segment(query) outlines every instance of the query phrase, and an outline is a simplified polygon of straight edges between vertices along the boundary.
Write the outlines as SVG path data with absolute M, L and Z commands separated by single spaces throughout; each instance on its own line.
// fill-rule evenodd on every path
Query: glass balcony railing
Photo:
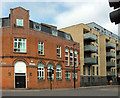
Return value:
M 120 69 L 120 64 L 117 64 L 117 68 Z
M 84 40 L 89 40 L 96 41 L 97 40 L 97 36 L 91 33 L 85 33 L 84 36 Z
M 97 46 L 89 45 L 85 45 L 84 47 L 84 51 L 87 52 L 91 52 L 96 53 L 98 50 Z
M 106 42 L 106 47 L 109 48 L 115 49 L 115 44 L 110 42 L 109 42 L 107 44 Z
M 106 58 L 107 57 L 115 58 L 115 53 L 113 52 L 107 52 L 106 54 Z
M 107 67 L 115 67 L 115 62 L 107 62 Z
M 120 53 L 118 56 L 117 54 L 117 59 L 120 59 Z
M 108 71 L 107 74 L 107 76 L 115 76 L 115 72 L 112 72 Z
M 87 57 L 84 58 L 84 63 L 87 64 L 94 65 L 92 64 L 97 64 L 97 58 Z
M 120 51 L 120 47 L 117 47 L 117 51 Z

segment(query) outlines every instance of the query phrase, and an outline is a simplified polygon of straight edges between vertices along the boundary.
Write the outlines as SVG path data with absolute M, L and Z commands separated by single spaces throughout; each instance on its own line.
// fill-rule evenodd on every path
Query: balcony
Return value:
M 107 67 L 115 67 L 115 62 L 107 62 Z
M 87 64 L 91 65 L 96 64 L 97 64 L 97 58 L 87 57 L 85 58 L 84 59 L 84 63 Z
M 115 53 L 113 52 L 107 52 L 106 55 L 106 57 L 113 58 L 115 58 Z
M 117 68 L 120 69 L 120 64 L 117 64 Z
M 118 56 L 117 54 L 117 59 L 120 60 L 120 53 Z
M 85 45 L 84 48 L 84 52 L 88 52 L 95 53 L 99 50 L 98 49 L 96 46 L 90 45 Z
M 110 42 L 109 42 L 107 43 L 106 44 L 106 48 L 108 48 L 115 49 L 115 44 Z
M 115 76 L 115 72 L 112 72 L 108 71 L 107 74 L 107 76 Z
M 91 33 L 85 33 L 84 36 L 84 40 L 89 41 L 96 41 L 97 40 L 97 36 Z
M 120 51 L 120 45 L 118 48 L 117 46 L 117 51 Z

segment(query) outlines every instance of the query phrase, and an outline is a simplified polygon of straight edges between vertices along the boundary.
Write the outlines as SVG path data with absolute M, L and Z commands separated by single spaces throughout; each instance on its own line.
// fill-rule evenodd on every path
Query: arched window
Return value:
M 79 66 L 78 65 L 78 58 L 77 51 L 74 51 L 74 59 L 75 67 Z
M 70 66 L 73 66 L 73 50 L 71 48 L 70 53 Z
M 61 80 L 62 79 L 62 75 L 61 66 L 58 64 L 56 68 L 56 78 L 57 80 Z
M 65 66 L 69 66 L 69 51 L 66 47 L 65 52 Z
M 55 70 L 53 68 L 53 64 L 48 64 L 47 71 L 47 77 L 49 81 L 50 77 L 50 73 L 49 73 L 51 68 L 53 70 Z M 54 73 L 52 73 L 52 77 L 51 77 L 53 81 L 54 77 Z M 54 72 L 55 71 L 53 71 L 53 72 Z
M 45 79 L 45 73 L 44 68 L 44 64 L 42 62 L 38 64 L 38 79 L 40 80 Z

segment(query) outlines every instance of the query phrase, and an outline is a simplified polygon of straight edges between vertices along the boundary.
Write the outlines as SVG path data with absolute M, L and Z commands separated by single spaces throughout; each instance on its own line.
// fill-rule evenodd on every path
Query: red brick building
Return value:
M 0 66 L 2 70 L 2 87 L 3 89 L 24 88 L 50 88 L 50 84 L 49 69 L 51 68 L 55 71 L 52 75 L 52 87 L 55 88 L 68 87 L 72 87 L 74 86 L 73 73 L 74 65 L 75 63 L 75 68 L 76 86 L 79 87 L 80 85 L 80 72 L 79 45 L 80 44 L 73 41 L 71 35 L 61 31 L 57 30 L 57 27 L 41 23 L 41 24 L 37 23 L 33 21 L 29 20 L 29 11 L 24 9 L 25 8 L 17 7 L 18 8 L 10 9 L 10 13 L 9 17 L 3 18 L 0 19 L 0 29 L 2 29 L 2 35 L 0 36 L 2 40 L 1 45 L 2 55 L 1 53 L 0 60 L 1 58 Z

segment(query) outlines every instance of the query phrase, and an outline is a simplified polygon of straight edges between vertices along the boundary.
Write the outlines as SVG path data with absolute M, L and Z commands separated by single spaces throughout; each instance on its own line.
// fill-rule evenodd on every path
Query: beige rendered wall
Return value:
M 99 32 L 95 30 L 90 28 L 88 25 L 82 24 L 77 24 L 79 25 L 75 25 L 65 28 L 59 30 L 69 33 L 70 33 L 73 38 L 74 41 L 80 43 L 80 62 L 81 70 L 80 68 L 81 72 L 81 77 L 83 75 L 83 71 L 84 59 L 84 39 L 83 30 L 84 28 L 88 30 L 88 32 L 89 30 L 91 34 L 92 33 L 96 35 L 99 35 Z M 99 67 L 100 62 L 98 62 L 98 65 L 92 65 L 95 66 L 95 75 L 97 75 L 97 70 L 96 72 L 98 66 L 100 70 L 100 65 Z M 94 45 L 99 47 L 99 41 L 98 39 L 98 43 L 93 43 Z M 90 55 L 94 56 L 98 56 L 98 54 L 94 53 Z M 86 67 L 86 75 L 88 75 L 88 67 Z M 91 65 L 90 70 L 92 70 L 92 66 Z M 99 69 L 99 73 L 100 75 L 100 71 Z M 98 59 L 100 59 L 99 56 Z M 98 50 L 99 52 L 99 49 Z

